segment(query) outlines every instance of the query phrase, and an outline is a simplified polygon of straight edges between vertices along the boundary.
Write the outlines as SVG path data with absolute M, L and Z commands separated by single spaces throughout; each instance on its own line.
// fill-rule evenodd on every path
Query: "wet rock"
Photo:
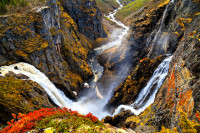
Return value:
M 18 70 L 18 67 L 16 66 L 13 68 L 16 70 Z
M 162 86 L 159 90 L 156 96 L 155 102 L 142 113 L 138 116 L 132 116 L 126 119 L 136 123 L 136 129 L 140 130 L 145 132 L 144 126 L 151 126 L 153 125 L 156 131 L 160 131 L 163 126 L 167 128 L 177 127 L 180 128 L 178 124 L 179 122 L 180 110 L 184 111 L 190 119 L 195 119 L 196 111 L 200 111 L 199 104 L 199 87 L 199 75 L 200 61 L 199 63 L 200 54 L 199 56 L 200 51 L 199 46 L 200 40 L 199 36 L 200 32 L 199 29 L 200 15 L 193 15 L 198 13 L 199 9 L 199 5 L 191 0 L 187 1 L 184 0 L 180 1 L 175 1 L 170 14 L 167 15 L 167 18 L 172 18 L 168 20 L 170 21 L 165 20 L 163 27 L 163 31 L 160 35 L 164 36 L 170 33 L 170 37 L 168 41 L 169 47 L 168 52 L 172 49 L 173 57 L 171 61 L 169 70 L 168 75 Z M 153 58 L 156 54 L 160 52 L 156 47 L 152 47 L 146 51 L 152 53 L 148 55 Z M 174 42 L 177 45 L 174 47 L 170 47 L 171 41 L 176 38 Z M 185 10 L 190 11 L 185 13 Z M 172 38 L 171 35 L 175 35 Z M 137 35 L 137 32 L 134 34 Z M 160 44 L 156 43 L 155 45 Z M 150 33 L 153 34 L 153 32 Z
M 108 116 L 104 119 L 103 120 L 104 123 L 108 123 L 114 126 L 119 127 L 124 127 L 125 125 L 125 121 L 130 115 L 131 117 L 132 112 L 131 114 L 131 111 L 127 110 L 129 111 L 123 111 L 113 117 Z

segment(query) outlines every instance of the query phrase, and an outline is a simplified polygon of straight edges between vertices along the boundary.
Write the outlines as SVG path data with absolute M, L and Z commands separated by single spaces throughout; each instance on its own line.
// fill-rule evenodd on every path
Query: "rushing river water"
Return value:
M 10 71 L 14 72 L 16 74 L 22 74 L 28 76 L 32 81 L 36 82 L 42 86 L 45 90 L 54 103 L 61 107 L 66 107 L 75 110 L 79 111 L 79 113 L 86 114 L 90 112 L 97 116 L 100 120 L 101 119 L 108 115 L 112 115 L 104 109 L 109 100 L 112 96 L 113 91 L 121 82 L 116 83 L 117 80 L 115 80 L 111 83 L 109 88 L 99 88 L 98 83 L 99 79 L 102 77 L 104 69 L 97 61 L 97 56 L 106 50 L 113 47 L 121 44 L 124 38 L 127 34 L 130 28 L 126 26 L 120 22 L 115 19 L 115 15 L 119 9 L 123 7 L 118 0 L 117 1 L 120 6 L 119 8 L 110 13 L 107 17 L 117 24 L 121 27 L 120 32 L 116 31 L 112 31 L 115 35 L 113 39 L 105 44 L 89 52 L 88 57 L 88 63 L 90 66 L 93 73 L 94 77 L 89 83 L 85 83 L 88 89 L 86 89 L 87 91 L 75 102 L 66 97 L 63 92 L 58 89 L 45 75 L 33 66 L 27 63 L 22 63 L 24 62 L 14 64 L 9 66 L 4 66 L 0 67 L 0 71 L 3 76 Z M 130 109 L 133 113 L 138 114 L 148 107 L 154 101 L 156 92 L 162 84 L 167 74 L 171 57 L 166 58 L 156 70 L 145 88 L 142 90 L 134 104 L 130 105 L 131 106 L 123 105 L 119 106 L 115 113 L 119 112 L 121 108 Z M 102 93 L 102 89 L 108 90 L 106 94 Z M 155 90 L 151 90 L 156 83 L 157 85 Z M 134 109 L 135 105 L 139 106 L 139 110 Z M 146 97 L 151 92 L 153 92 L 150 97 Z M 126 73 L 124 68 L 121 70 Z M 147 102 L 143 102 L 147 99 Z M 124 77 L 125 79 L 125 74 Z
M 9 66 L 2 66 L 0 69 L 3 76 L 10 71 L 14 72 L 16 74 L 22 74 L 28 76 L 31 80 L 36 82 L 42 86 L 55 104 L 61 107 L 65 107 L 70 108 L 73 110 L 76 110 L 80 112 L 78 113 L 86 114 L 89 112 L 93 113 L 95 115 L 100 119 L 101 119 L 110 114 L 104 110 L 104 108 L 111 96 L 112 89 L 114 89 L 114 86 L 108 94 L 104 95 L 101 94 L 101 90 L 98 88 L 97 83 L 100 78 L 103 74 L 103 67 L 99 64 L 97 60 L 97 56 L 107 49 L 111 48 L 118 45 L 121 45 L 123 39 L 128 32 L 129 28 L 119 21 L 115 20 L 115 15 L 119 9 L 123 7 L 118 0 L 116 1 L 120 4 L 119 8 L 110 13 L 107 17 L 112 21 L 119 25 L 121 28 L 113 31 L 113 36 L 112 40 L 101 46 L 91 51 L 88 55 L 88 63 L 90 66 L 94 76 L 93 80 L 85 84 L 88 88 L 87 92 L 79 98 L 77 102 L 75 102 L 66 97 L 63 92 L 58 89 L 43 73 L 38 70 L 33 66 L 27 63 L 22 63 L 24 62 L 14 64 Z M 17 66 L 18 69 L 13 69 Z

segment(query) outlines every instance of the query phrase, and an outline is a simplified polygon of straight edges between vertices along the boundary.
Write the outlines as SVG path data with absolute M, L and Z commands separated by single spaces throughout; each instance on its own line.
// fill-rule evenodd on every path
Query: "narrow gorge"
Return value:
M 200 56 L 200 2 L 196 0 L 79 0 L 66 0 L 30 1 L 23 0 L 11 1 L 2 0 L 0 3 L 0 61 L 0 133 L 29 132 L 111 132 L 152 133 L 156 132 L 163 133 L 171 132 L 176 133 L 196 133 L 200 132 L 200 85 L 199 81 L 200 64 L 199 60 Z

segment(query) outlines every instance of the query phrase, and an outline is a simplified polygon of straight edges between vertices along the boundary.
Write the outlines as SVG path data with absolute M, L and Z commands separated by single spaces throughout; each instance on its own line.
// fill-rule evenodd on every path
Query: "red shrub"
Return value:
M 86 116 L 80 115 L 79 115 L 77 111 L 72 111 L 70 108 L 69 110 L 66 108 L 57 108 L 59 109 L 53 108 L 45 108 L 43 109 L 28 113 L 27 115 L 24 115 L 20 113 L 19 113 L 16 118 L 16 114 L 12 114 L 13 118 L 10 122 L 6 123 L 9 125 L 1 131 L 0 132 L 1 133 L 23 133 L 29 131 L 35 127 L 36 126 L 35 123 L 37 121 L 39 121 L 44 118 L 51 115 L 58 114 L 65 114 L 67 112 L 71 115 L 73 115 L 83 117 L 90 118 L 93 122 L 97 122 L 98 118 L 92 115 L 92 113 L 88 113 Z M 18 121 L 15 121 L 16 120 Z

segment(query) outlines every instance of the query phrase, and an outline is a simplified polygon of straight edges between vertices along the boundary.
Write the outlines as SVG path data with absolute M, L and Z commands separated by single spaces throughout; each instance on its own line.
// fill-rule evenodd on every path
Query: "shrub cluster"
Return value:
M 11 115 L 13 115 L 13 119 L 9 122 L 8 123 L 7 122 L 8 126 L 1 130 L 0 133 L 23 133 L 31 130 L 34 129 L 48 128 L 50 127 L 54 129 L 59 132 L 74 131 L 76 131 L 80 126 L 85 124 L 91 126 L 103 126 L 103 124 L 99 121 L 97 117 L 93 116 L 92 113 L 88 113 L 85 117 L 85 115 L 78 114 L 78 112 L 77 111 L 73 111 L 69 109 L 65 108 L 44 108 L 33 112 L 31 112 L 25 115 L 20 113 L 18 115 L 14 114 Z

